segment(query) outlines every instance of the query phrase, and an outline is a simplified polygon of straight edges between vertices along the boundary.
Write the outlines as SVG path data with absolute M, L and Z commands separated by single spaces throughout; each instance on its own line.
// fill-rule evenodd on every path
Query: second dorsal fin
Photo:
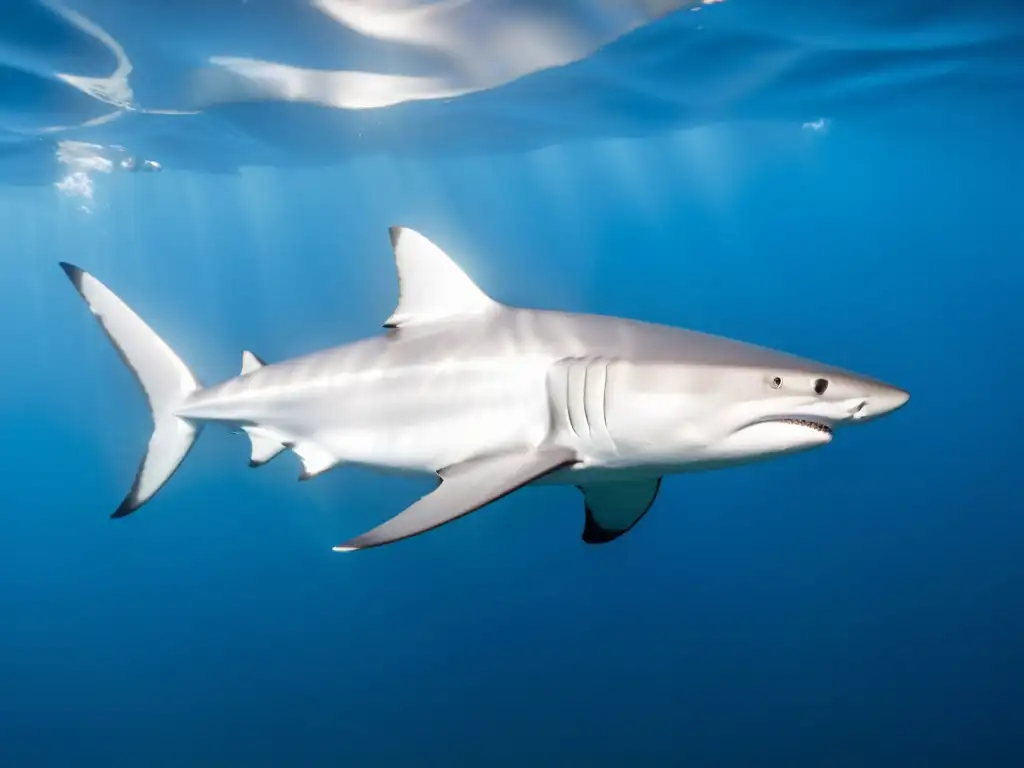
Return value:
M 249 350 L 243 350 L 242 355 L 242 362 L 241 375 L 245 375 L 265 366 L 265 362 Z
M 399 300 L 395 310 L 385 323 L 385 327 L 393 328 L 428 323 L 460 316 L 469 316 L 483 314 L 500 305 L 481 290 L 444 251 L 418 232 L 406 227 L 394 226 L 389 229 L 397 266 L 399 287 Z

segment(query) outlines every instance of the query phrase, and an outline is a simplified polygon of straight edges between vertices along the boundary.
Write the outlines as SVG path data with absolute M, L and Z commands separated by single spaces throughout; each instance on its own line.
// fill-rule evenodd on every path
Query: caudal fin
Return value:
M 85 301 L 121 357 L 143 389 L 151 410 L 154 426 L 147 449 L 130 490 L 112 517 L 124 517 L 143 505 L 158 491 L 175 472 L 193 445 L 199 431 L 198 427 L 177 417 L 175 413 L 188 396 L 201 388 L 192 372 L 165 342 L 120 299 L 96 278 L 75 266 L 61 262 L 61 266 Z

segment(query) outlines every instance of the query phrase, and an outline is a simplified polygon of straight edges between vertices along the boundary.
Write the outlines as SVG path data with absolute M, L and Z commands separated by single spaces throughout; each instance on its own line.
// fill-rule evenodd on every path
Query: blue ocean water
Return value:
M 414 2 L 6 0 L 0 11 L 0 280 L 3 327 L 0 613 L 0 765 L 289 766 L 375 765 L 1010 766 L 1024 765 L 1024 580 L 1020 458 L 1023 312 L 1024 16 L 1018 3 L 673 2 L 448 2 L 413 17 Z M 913 400 L 891 418 L 841 433 L 827 449 L 733 470 L 669 477 L 652 512 L 622 540 L 597 548 L 580 543 L 584 510 L 574 488 L 527 488 L 441 529 L 390 547 L 343 556 L 330 547 L 394 514 L 430 488 L 423 480 L 385 478 L 345 466 L 301 485 L 293 455 L 250 471 L 246 438 L 209 428 L 159 497 L 124 521 L 108 519 L 130 483 L 151 427 L 144 398 L 56 265 L 67 260 L 96 273 L 163 335 L 206 383 L 237 375 L 242 348 L 274 361 L 377 333 L 398 295 L 387 226 L 413 225 L 454 254 L 487 292 L 506 303 L 636 317 L 745 339 L 870 374 L 909 389 Z M 163 170 L 132 174 L 148 160 Z

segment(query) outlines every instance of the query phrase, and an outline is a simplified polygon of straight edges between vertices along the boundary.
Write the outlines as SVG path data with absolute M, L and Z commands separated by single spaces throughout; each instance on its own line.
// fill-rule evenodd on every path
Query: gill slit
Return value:
M 591 417 L 587 406 L 588 400 L 588 389 L 590 382 L 590 372 L 591 366 L 589 362 L 583 363 L 583 383 L 580 389 L 582 403 L 583 419 L 586 425 L 588 437 L 592 437 L 593 433 L 593 429 L 591 421 Z
M 565 376 L 565 403 L 566 419 L 570 428 L 578 439 L 581 437 L 575 426 L 572 415 L 572 364 L 571 362 L 564 368 Z
M 569 382 L 569 392 L 567 403 L 570 423 L 575 434 L 582 439 L 589 437 L 589 426 L 585 424 L 586 420 L 585 411 L 587 361 L 578 358 L 571 361 L 567 369 L 567 378 Z M 582 376 L 582 382 L 574 381 Z M 587 436 L 583 434 L 585 425 Z M 578 421 L 583 423 L 576 425 Z
M 602 385 L 601 414 L 601 421 L 604 431 L 613 447 L 614 447 L 614 441 L 607 420 L 607 405 L 609 378 L 609 364 L 605 361 L 604 368 L 604 375 Z

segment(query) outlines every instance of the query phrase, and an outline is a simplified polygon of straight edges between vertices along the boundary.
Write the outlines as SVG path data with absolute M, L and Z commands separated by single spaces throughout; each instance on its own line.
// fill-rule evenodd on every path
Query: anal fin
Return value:
M 437 488 L 394 517 L 373 529 L 334 548 L 335 551 L 350 551 L 370 548 L 388 544 L 426 532 L 474 511 L 553 471 L 576 462 L 577 456 L 574 450 L 559 447 L 505 454 L 466 461 L 438 472 L 441 482 Z
M 251 439 L 252 448 L 249 466 L 254 467 L 262 466 L 281 453 L 287 448 L 286 444 L 274 433 L 258 426 L 247 426 L 242 428 Z
M 585 543 L 592 544 L 606 543 L 615 540 L 633 528 L 652 506 L 659 492 L 662 478 L 600 482 L 578 486 L 584 496 L 585 508 L 585 522 L 582 539 Z

